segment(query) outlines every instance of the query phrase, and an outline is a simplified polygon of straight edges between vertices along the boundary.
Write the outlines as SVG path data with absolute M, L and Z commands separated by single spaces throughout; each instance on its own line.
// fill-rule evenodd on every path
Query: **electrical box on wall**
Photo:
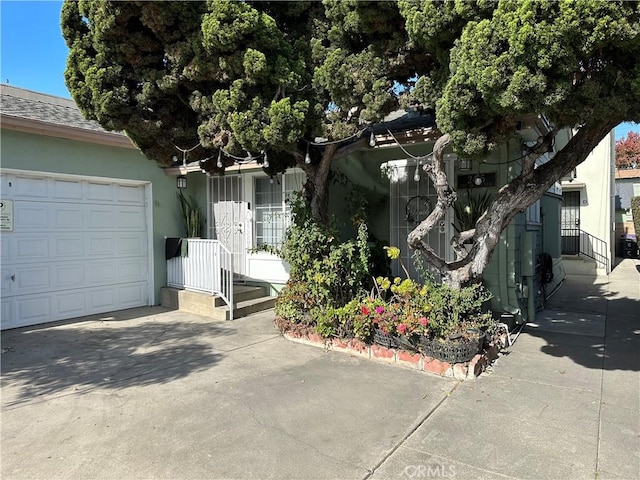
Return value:
M 535 239 L 534 232 L 523 232 L 520 237 L 521 243 L 521 275 L 527 277 L 533 277 L 535 274 Z

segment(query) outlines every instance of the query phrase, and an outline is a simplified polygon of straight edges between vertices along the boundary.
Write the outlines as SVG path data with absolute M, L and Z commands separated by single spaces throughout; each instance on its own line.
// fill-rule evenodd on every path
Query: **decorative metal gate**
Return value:
M 395 161 L 389 163 L 387 172 L 390 180 L 391 208 L 391 228 L 390 243 L 400 249 L 402 259 L 413 279 L 420 279 L 421 277 L 415 267 L 413 257 L 413 250 L 408 246 L 407 239 L 410 232 L 430 214 L 437 201 L 437 194 L 431 181 L 424 172 L 419 172 L 419 180 L 415 181 L 415 161 Z M 448 240 L 450 236 L 449 226 L 452 224 L 448 213 L 439 226 L 428 233 L 425 239 L 440 257 L 444 259 L 450 259 L 450 250 Z M 404 277 L 404 273 L 397 261 L 392 261 L 392 275 Z M 432 275 L 438 279 L 436 271 L 430 271 Z
M 580 253 L 580 191 L 568 191 L 563 193 L 563 202 L 561 214 L 561 244 L 562 254 L 576 255 Z
M 208 198 L 209 206 L 208 210 L 210 217 L 208 225 L 208 238 L 218 240 L 232 253 L 234 273 L 237 277 L 246 275 L 247 238 L 248 228 L 247 219 L 248 203 L 243 201 L 241 176 L 211 177 L 208 182 Z

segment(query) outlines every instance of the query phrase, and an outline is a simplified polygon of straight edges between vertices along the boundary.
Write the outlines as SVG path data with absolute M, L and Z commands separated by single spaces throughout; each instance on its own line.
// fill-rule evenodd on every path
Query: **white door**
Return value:
M 237 277 L 246 275 L 247 242 L 247 219 L 248 203 L 243 201 L 241 177 L 237 176 L 211 177 L 208 182 L 209 188 L 209 206 L 208 211 L 211 216 L 208 223 L 209 227 L 209 238 L 218 240 L 232 253 L 234 273 Z
M 3 227 L 1 234 L 1 328 L 7 329 L 146 305 L 150 303 L 149 272 L 150 256 L 146 204 L 146 189 L 144 184 L 116 180 L 4 171 L 0 175 L 2 187 L 1 199 L 11 206 L 11 211 L 4 212 Z

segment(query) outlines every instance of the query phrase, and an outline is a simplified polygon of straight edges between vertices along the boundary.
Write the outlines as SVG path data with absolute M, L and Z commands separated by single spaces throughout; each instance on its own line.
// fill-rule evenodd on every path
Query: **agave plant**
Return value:
M 467 189 L 466 203 L 458 199 L 454 204 L 453 209 L 454 207 L 455 220 L 454 227 L 458 233 L 473 229 L 481 215 L 487 210 L 491 202 L 491 195 L 486 190 L 483 194 L 474 195 Z
M 200 236 L 201 226 L 201 217 L 202 213 L 200 208 L 196 204 L 195 200 L 191 197 L 188 199 L 183 195 L 182 191 L 177 192 L 178 201 L 185 226 L 187 237 L 193 238 Z

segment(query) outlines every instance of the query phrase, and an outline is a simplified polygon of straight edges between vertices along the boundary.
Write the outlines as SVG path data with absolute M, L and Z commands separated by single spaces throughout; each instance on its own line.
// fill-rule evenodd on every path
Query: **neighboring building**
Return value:
M 636 232 L 634 226 L 631 209 L 631 199 L 636 196 L 640 196 L 640 169 L 617 169 L 615 172 L 615 222 L 616 256 L 621 256 L 619 241 L 621 236 L 631 234 L 640 235 L 640 232 Z
M 175 178 L 167 176 L 156 163 L 148 160 L 134 147 L 125 135 L 105 131 L 97 123 L 85 120 L 71 100 L 41 94 L 10 86 L 1 85 L 1 141 L 0 195 L 3 204 L 1 242 L 1 329 L 13 328 L 133 307 L 159 304 L 161 287 L 166 285 L 165 236 L 181 236 L 182 224 L 177 211 Z
M 567 273 L 598 275 L 607 275 L 612 270 L 614 255 L 614 208 L 613 201 L 614 191 L 615 145 L 614 131 L 611 131 L 589 155 L 585 161 L 579 165 L 569 177 L 562 179 L 562 194 L 563 198 L 562 215 L 562 252 Z

